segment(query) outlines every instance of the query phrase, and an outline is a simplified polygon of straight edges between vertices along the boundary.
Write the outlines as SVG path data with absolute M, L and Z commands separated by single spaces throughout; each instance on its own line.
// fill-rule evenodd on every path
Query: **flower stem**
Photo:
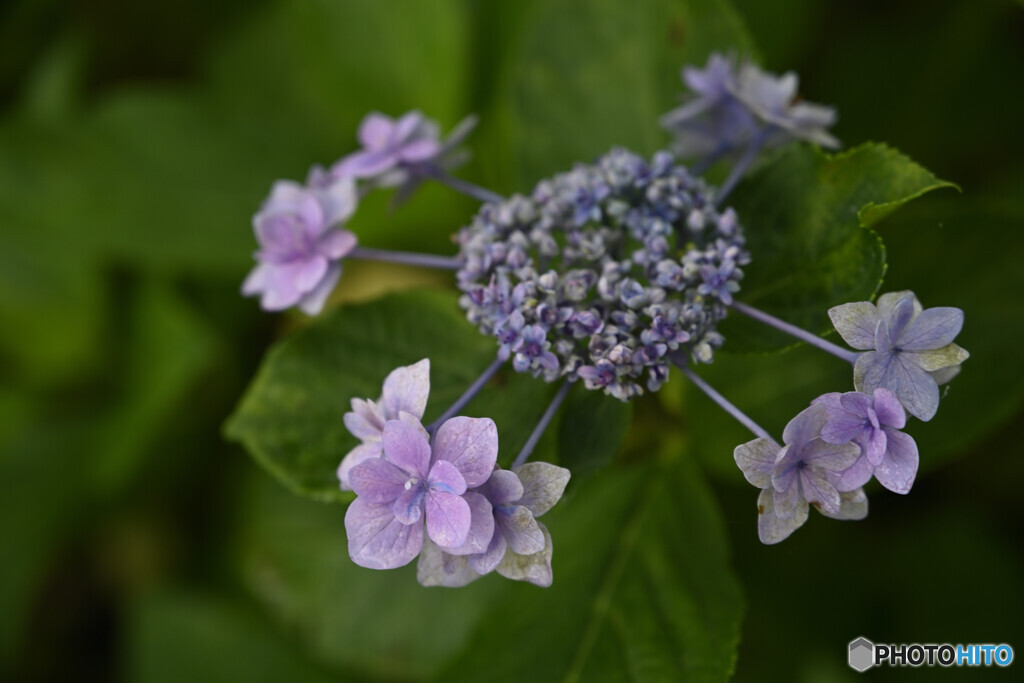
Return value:
M 510 469 L 514 469 L 526 462 L 563 401 L 571 387 L 570 382 L 564 382 L 555 395 L 528 439 L 511 465 Z
M 504 197 L 496 193 L 474 184 L 456 177 L 452 176 L 442 169 L 436 166 L 432 166 L 426 170 L 427 175 L 437 181 L 459 192 L 478 200 L 483 203 L 495 203 L 505 201 Z
M 344 258 L 352 259 L 381 261 L 430 268 L 446 270 L 457 270 L 462 267 L 462 261 L 457 257 L 450 257 L 410 252 L 396 251 L 357 246 Z
M 741 423 L 754 434 L 759 437 L 771 439 L 770 434 L 734 405 L 726 399 L 693 371 L 685 362 L 675 359 L 675 363 L 686 376 L 700 389 L 735 419 Z
M 452 406 L 426 428 L 431 437 L 440 426 L 463 408 L 488 382 L 498 371 L 506 361 L 500 358 L 496 358 L 459 398 L 452 405 Z
M 729 175 L 719 189 L 714 200 L 715 205 L 719 206 L 731 192 L 753 162 L 767 137 L 772 131 L 774 127 L 769 125 L 762 129 L 751 141 L 745 153 L 732 169 Z
M 741 313 L 819 348 L 852 364 L 855 363 L 859 354 L 827 341 L 816 335 L 741 302 L 733 300 L 731 307 Z
M 689 172 L 693 175 L 698 176 L 703 174 L 718 162 L 722 158 L 732 150 L 733 145 L 723 142 L 717 145 L 715 149 L 703 158 L 699 160 L 689 168 Z

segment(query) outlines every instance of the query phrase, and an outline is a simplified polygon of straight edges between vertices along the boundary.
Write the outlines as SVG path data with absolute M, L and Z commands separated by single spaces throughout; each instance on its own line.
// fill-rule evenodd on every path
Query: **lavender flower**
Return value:
M 662 117 L 660 125 L 677 136 L 673 148 L 679 156 L 690 157 L 714 155 L 737 150 L 761 135 L 761 145 L 780 145 L 795 139 L 802 139 L 827 147 L 837 147 L 839 142 L 826 130 L 835 123 L 836 115 L 834 108 L 797 100 L 798 76 L 792 72 L 779 76 L 764 71 L 748 61 L 738 66 L 734 58 L 712 53 L 704 70 L 688 67 L 683 70 L 683 80 L 695 96 Z
M 912 291 L 884 293 L 878 300 L 877 307 L 867 301 L 840 305 L 829 310 L 829 315 L 837 331 L 852 348 L 868 351 L 858 356 L 854 368 L 854 384 L 858 392 L 871 393 L 878 387 L 885 387 L 894 393 L 907 412 L 924 421 L 930 420 L 936 412 L 939 401 L 938 385 L 949 381 L 958 373 L 960 365 L 969 357 L 968 352 L 952 342 L 963 325 L 963 312 L 958 308 L 940 307 L 924 310 Z
M 762 437 L 740 445 L 734 450 L 734 459 L 748 481 L 762 490 L 758 500 L 758 531 L 760 540 L 766 544 L 778 543 L 786 538 L 806 521 L 811 504 L 823 514 L 838 519 L 858 519 L 866 515 L 866 500 L 857 487 L 847 487 L 841 481 L 841 474 L 857 461 L 860 450 L 854 443 L 836 445 L 825 442 L 820 435 L 826 420 L 825 405 L 813 404 L 791 420 L 783 432 L 784 446 L 779 446 L 774 440 Z
M 349 432 L 363 441 L 343 458 L 336 473 L 342 490 L 352 490 L 349 475 L 353 467 L 369 459 L 380 457 L 382 448 L 381 440 L 385 423 L 390 420 L 402 420 L 415 425 L 422 419 L 428 398 L 430 387 L 429 379 L 430 359 L 424 359 L 412 365 L 397 368 L 388 375 L 383 384 L 381 396 L 377 401 L 358 399 L 351 399 L 352 411 L 343 416 L 344 423 Z
M 836 486 L 855 489 L 867 482 L 873 474 L 884 487 L 896 493 L 905 494 L 909 492 L 916 475 L 919 459 L 917 445 L 911 437 L 900 431 L 906 424 L 905 411 L 894 394 L 887 389 L 880 387 L 874 390 L 873 397 L 857 392 L 824 394 L 813 402 L 824 404 L 826 411 L 826 421 L 820 436 L 827 443 L 838 444 L 853 442 L 861 448 L 861 455 L 851 467 L 842 473 Z
M 356 207 L 357 199 L 354 182 L 349 178 L 341 178 L 322 187 L 312 189 L 291 181 L 279 181 L 274 184 L 270 196 L 253 219 L 254 230 L 261 249 L 254 254 L 258 264 L 250 273 L 242 285 L 242 294 L 248 296 L 260 294 L 262 308 L 269 311 L 283 310 L 297 305 L 307 314 L 314 315 L 320 311 L 341 274 L 340 260 L 356 246 L 357 238 L 352 232 L 337 227 L 352 215 Z
M 472 508 L 465 495 L 468 488 L 483 485 L 494 467 L 497 455 L 497 433 L 493 420 L 456 417 L 440 426 L 431 449 L 425 429 L 404 422 L 389 419 L 382 432 L 383 457 L 369 459 L 352 468 L 349 478 L 357 497 L 349 506 L 345 519 L 350 555 L 355 563 L 368 568 L 389 569 L 405 565 L 418 555 L 423 545 L 423 527 L 434 544 L 449 552 L 456 552 L 469 541 L 474 527 L 478 530 L 473 548 L 485 547 L 491 540 L 487 533 L 490 505 L 480 496 L 474 497 Z
M 476 490 L 488 500 L 493 511 L 494 534 L 485 551 L 459 556 L 434 544 L 425 545 L 419 560 L 417 575 L 421 585 L 462 586 L 494 570 L 507 578 L 526 581 L 542 587 L 551 585 L 553 576 L 551 568 L 552 542 L 548 529 L 536 520 L 558 502 L 570 477 L 569 470 L 546 463 L 525 463 L 514 471 L 495 469 L 486 483 Z

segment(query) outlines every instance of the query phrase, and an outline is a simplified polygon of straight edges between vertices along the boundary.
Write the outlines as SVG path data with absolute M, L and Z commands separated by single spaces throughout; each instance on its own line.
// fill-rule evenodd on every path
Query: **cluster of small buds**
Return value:
M 749 482 L 763 490 L 758 500 L 758 531 L 763 543 L 776 543 L 786 538 L 806 520 L 810 504 L 829 517 L 840 519 L 860 519 L 867 515 L 867 500 L 862 487 L 873 477 L 888 490 L 901 494 L 909 493 L 918 471 L 919 453 L 914 439 L 901 431 L 906 424 L 908 413 L 926 422 L 934 416 L 939 402 L 939 386 L 956 376 L 969 353 L 953 342 L 963 325 L 963 311 L 951 307 L 923 308 L 912 291 L 884 293 L 875 304 L 864 302 L 845 304 L 828 310 L 835 328 L 849 345 L 865 353 L 851 354 L 837 348 L 836 354 L 853 362 L 855 392 L 823 394 L 785 426 L 782 447 L 766 435 L 736 447 L 733 457 Z
M 362 442 L 346 455 L 338 469 L 340 487 L 358 494 L 345 514 L 350 557 L 358 565 L 375 569 L 398 568 L 419 557 L 418 579 L 422 585 L 462 586 L 490 572 L 545 587 L 552 583 L 552 539 L 546 527 L 535 520 L 559 501 L 570 477 L 569 470 L 543 462 L 526 463 L 510 471 L 497 467 L 498 441 L 495 423 L 487 418 L 454 417 L 443 422 L 432 437 L 421 423 L 429 393 L 429 359 L 424 359 L 413 365 L 395 369 L 386 377 L 379 401 L 352 399 L 352 411 L 344 416 L 345 426 Z
M 655 392 L 667 378 L 671 355 L 687 353 L 698 362 L 709 363 L 724 340 L 716 329 L 739 286 L 749 256 L 735 211 L 714 206 L 714 190 L 676 163 L 669 152 L 659 152 L 649 161 L 625 149 L 615 149 L 591 165 L 582 165 L 538 184 L 530 197 L 516 195 L 503 202 L 485 204 L 467 227 L 457 234 L 463 267 L 457 273 L 462 305 L 470 322 L 498 340 L 500 358 L 512 358 L 514 369 L 553 381 L 561 377 L 583 380 L 587 386 L 626 401 L 643 392 L 641 382 Z

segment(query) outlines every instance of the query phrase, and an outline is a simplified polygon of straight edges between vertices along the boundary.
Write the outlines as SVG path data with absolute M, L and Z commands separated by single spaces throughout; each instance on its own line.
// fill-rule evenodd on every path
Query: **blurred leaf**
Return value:
M 226 426 L 227 436 L 243 443 L 259 462 L 295 491 L 322 500 L 348 499 L 339 491 L 335 471 L 343 456 L 359 442 L 346 430 L 341 417 L 350 410 L 350 398 L 379 398 L 384 377 L 396 367 L 412 364 L 423 358 L 431 359 L 431 393 L 424 424 L 441 415 L 488 365 L 494 356 L 494 341 L 480 335 L 463 317 L 451 292 L 419 292 L 391 296 L 367 304 L 331 311 L 273 348 L 236 411 Z M 511 457 L 526 438 L 546 404 L 550 389 L 544 382 L 525 375 L 516 375 L 493 382 L 504 389 L 487 388 L 466 408 L 466 415 L 491 417 L 498 426 L 502 460 Z
M 633 411 L 633 403 L 621 401 L 596 391 L 587 390 L 581 385 L 572 390 L 561 410 L 562 417 L 559 433 L 558 451 L 560 465 L 571 469 L 573 486 L 578 485 L 581 480 L 607 465 L 619 451 L 630 425 Z
M 226 681 L 307 682 L 328 682 L 336 679 L 302 658 L 295 647 L 249 609 L 227 599 L 180 591 L 149 595 L 135 605 L 130 616 L 126 661 L 129 680 L 145 683 L 178 683 L 185 680 L 194 683 L 218 683 Z
M 238 517 L 240 524 L 237 546 L 238 568 L 245 586 L 289 631 L 299 634 L 305 650 L 320 663 L 359 672 L 376 679 L 411 681 L 427 678 L 459 650 L 475 625 L 489 616 L 492 595 L 504 587 L 504 580 L 489 576 L 461 589 L 425 588 L 416 583 L 415 564 L 392 571 L 373 571 L 355 565 L 348 556 L 343 509 L 314 502 L 291 494 L 262 472 L 254 470 L 248 479 Z
M 725 681 L 733 669 L 743 607 L 739 587 L 732 573 L 717 508 L 693 463 L 684 456 L 668 463 L 608 469 L 594 477 L 542 519 L 554 538 L 554 584 L 547 590 L 517 583 L 490 611 L 499 618 L 485 619 L 462 653 L 438 680 L 504 681 L 509 680 L 567 681 Z
M 508 3 L 493 39 L 500 42 L 504 61 L 490 77 L 496 80 L 492 102 L 484 118 L 487 148 L 498 155 L 500 163 L 486 162 L 488 185 L 524 193 L 543 177 L 569 168 L 576 161 L 590 161 L 613 146 L 626 146 L 645 155 L 663 145 L 668 136 L 658 127 L 658 116 L 673 107 L 682 91 L 678 70 L 685 64 L 704 63 L 713 50 L 754 53 L 753 43 L 728 0 L 698 1 L 655 0 L 631 4 L 607 0 L 556 0 L 530 3 Z
M 886 268 L 884 246 L 871 226 L 905 203 L 935 189 L 955 186 L 940 180 L 902 154 L 881 144 L 867 144 L 838 155 L 827 155 L 802 143 L 793 147 L 739 185 L 731 201 L 745 228 L 753 263 L 746 267 L 740 299 L 805 329 L 817 332 L 831 328 L 826 310 L 841 303 L 870 299 L 879 287 Z M 790 337 L 735 313 L 720 326 L 731 351 L 771 350 L 793 343 Z

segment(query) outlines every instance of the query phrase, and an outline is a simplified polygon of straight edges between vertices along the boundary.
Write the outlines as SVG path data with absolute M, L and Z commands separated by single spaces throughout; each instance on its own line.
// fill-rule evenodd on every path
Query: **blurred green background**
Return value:
M 926 306 L 959 305 L 968 321 L 958 342 L 973 353 L 932 423 L 914 425 L 923 467 L 907 498 L 872 488 L 871 516 L 858 524 L 828 523 L 816 517 L 781 547 L 762 547 L 755 536 L 754 493 L 729 457 L 745 433 L 675 377 L 665 395 L 640 401 L 624 453 L 678 447 L 707 474 L 727 541 L 724 547 L 744 600 L 735 680 L 856 680 L 845 660 L 847 643 L 861 634 L 877 642 L 1005 642 L 1024 649 L 1024 526 L 1020 509 L 1024 312 L 1024 14 L 1019 3 L 777 0 L 653 0 L 638 7 L 614 0 L 248 1 L 12 0 L 0 8 L 0 631 L 0 676 L 12 680 L 422 680 L 467 657 L 465 647 L 513 648 L 521 632 L 488 641 L 489 601 L 504 589 L 493 576 L 464 591 L 421 590 L 408 572 L 376 584 L 347 560 L 341 508 L 293 496 L 220 433 L 268 345 L 303 320 L 264 314 L 237 293 L 255 247 L 248 220 L 276 177 L 303 178 L 310 163 L 329 163 L 352 148 L 357 123 L 371 108 L 394 114 L 417 107 L 449 127 L 470 111 L 482 117 L 463 175 L 503 193 L 527 189 L 539 178 L 623 143 L 647 154 L 666 142 L 655 120 L 676 101 L 679 66 L 719 48 L 753 55 L 769 70 L 797 70 L 805 98 L 838 106 L 837 136 L 848 146 L 883 140 L 964 191 L 942 190 L 915 201 L 878 226 L 888 250 L 886 289 L 913 288 Z M 846 371 L 800 347 L 777 356 L 724 356 L 706 375 L 773 432 L 816 394 L 847 385 Z M 366 202 L 353 225 L 365 245 L 444 252 L 474 204 L 442 188 L 431 186 L 391 216 L 384 196 Z M 347 269 L 338 303 L 371 299 L 386 291 L 445 284 L 431 274 L 356 264 Z M 875 679 L 932 678 L 982 680 L 1011 671 L 874 670 Z M 418 617 L 444 622 L 443 637 L 423 643 Z M 714 681 L 729 671 L 696 668 L 693 676 Z M 733 643 L 707 643 L 727 655 Z

